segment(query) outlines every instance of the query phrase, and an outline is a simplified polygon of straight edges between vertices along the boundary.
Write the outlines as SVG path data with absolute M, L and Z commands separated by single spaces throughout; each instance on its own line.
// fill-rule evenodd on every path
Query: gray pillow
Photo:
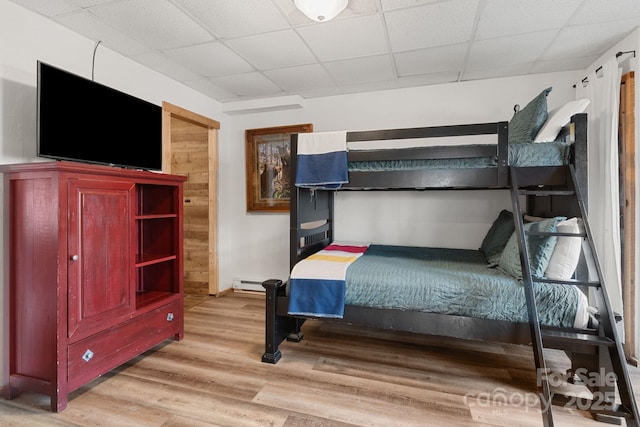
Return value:
M 547 95 L 553 89 L 550 87 L 543 91 L 533 99 L 522 109 L 516 112 L 509 123 L 508 130 L 508 139 L 510 143 L 521 143 L 532 142 L 547 119 L 548 115 L 547 102 Z
M 497 265 L 499 261 L 504 248 L 515 229 L 513 214 L 507 210 L 502 210 L 492 225 L 484 238 L 480 248 L 484 255 L 490 265 Z
M 543 277 L 556 244 L 557 240 L 557 236 L 527 236 L 529 261 L 532 277 Z M 520 261 L 520 256 L 516 233 L 514 232 L 509 239 L 503 251 L 498 264 L 498 268 L 518 279 L 522 279 L 522 273 Z M 540 221 L 528 223 L 524 225 L 525 230 L 548 232 L 555 232 L 557 223 L 565 219 L 564 217 L 556 217 L 547 219 Z

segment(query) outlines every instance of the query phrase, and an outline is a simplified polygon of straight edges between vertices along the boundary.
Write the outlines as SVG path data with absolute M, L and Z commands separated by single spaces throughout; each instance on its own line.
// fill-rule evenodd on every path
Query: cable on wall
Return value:
M 100 39 L 95 45 L 93 52 L 92 60 L 92 64 L 91 79 L 93 82 L 94 78 L 95 61 L 95 57 L 98 46 L 103 42 Z

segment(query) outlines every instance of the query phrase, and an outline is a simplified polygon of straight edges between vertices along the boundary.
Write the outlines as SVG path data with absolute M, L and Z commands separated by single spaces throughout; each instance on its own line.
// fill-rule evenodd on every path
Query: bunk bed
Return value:
M 545 368 L 542 352 L 541 326 L 547 331 L 543 345 L 566 350 L 574 365 L 597 371 L 603 366 L 611 367 L 623 381 L 623 387 L 630 389 L 626 367 L 618 360 L 620 345 L 615 334 L 602 318 L 610 315 L 610 307 L 589 308 L 586 296 L 590 285 L 588 261 L 583 254 L 571 279 L 553 280 L 538 278 L 530 263 L 519 262 L 515 272 L 487 266 L 490 257 L 496 264 L 496 253 L 489 254 L 490 229 L 479 251 L 433 248 L 421 248 L 368 244 L 342 271 L 345 275 L 331 278 L 343 285 L 344 299 L 338 305 L 338 311 L 327 311 L 323 304 L 300 308 L 292 283 L 304 282 L 314 258 L 355 251 L 353 242 L 334 242 L 334 191 L 378 190 L 511 189 L 514 210 L 533 217 L 531 224 L 540 224 L 553 218 L 551 228 L 541 229 L 531 238 L 547 239 L 555 234 L 557 222 L 576 217 L 584 218 L 585 193 L 587 178 L 587 114 L 574 114 L 551 141 L 540 144 L 533 143 L 533 138 L 546 120 L 546 91 L 536 99 L 544 99 L 545 119 L 525 131 L 529 135 L 519 142 L 510 126 L 516 121 L 371 131 L 346 132 L 346 143 L 355 145 L 364 141 L 386 141 L 384 148 L 346 150 L 349 178 L 337 185 L 301 185 L 292 190 L 290 221 L 290 263 L 292 274 L 288 281 L 273 279 L 262 282 L 266 292 L 266 329 L 263 362 L 276 364 L 282 355 L 278 347 L 283 340 L 298 341 L 302 339 L 301 326 L 307 318 L 319 318 L 377 328 L 474 340 L 533 345 L 538 368 Z M 510 313 L 480 313 L 464 309 L 464 304 L 459 304 L 454 311 L 449 307 L 417 306 L 414 300 L 404 301 L 402 293 L 422 295 L 422 300 L 451 298 L 446 289 L 429 293 L 409 286 L 420 273 L 395 285 L 392 291 L 373 291 L 361 277 L 394 277 L 400 271 L 426 262 L 441 272 L 428 286 L 443 280 L 447 270 L 458 270 L 461 265 L 473 265 L 471 275 L 458 281 L 472 283 L 478 271 L 485 270 L 491 276 L 489 287 L 505 290 L 522 298 L 511 307 Z M 501 246 L 516 244 L 519 261 L 530 260 L 531 243 L 525 245 L 522 231 L 536 227 L 524 225 L 524 216 L 512 214 L 506 222 L 499 215 L 491 229 L 510 224 L 509 240 Z M 497 140 L 492 144 L 436 145 L 419 144 L 406 146 L 406 141 L 464 137 L 491 135 Z M 576 338 L 588 335 L 592 341 L 603 335 L 602 326 L 613 336 L 614 357 L 591 342 L 586 343 Z M 628 411 L 608 411 L 616 416 L 631 416 L 632 421 L 637 421 L 636 401 L 628 402 L 629 393 L 623 393 Z M 297 176 L 298 135 L 293 135 L 291 177 Z M 569 187 L 578 187 L 578 204 L 568 191 L 549 191 Z M 545 315 L 562 300 L 571 301 L 550 317 Z M 307 266 L 303 273 L 293 274 L 304 261 Z M 530 281 L 535 277 L 535 286 L 522 286 Z M 392 148 L 399 140 L 403 148 Z M 513 187 L 527 189 L 518 194 Z M 541 297 L 541 289 L 549 289 L 548 293 Z M 520 208 L 520 200 L 525 198 L 524 208 Z M 468 288 L 453 293 L 468 293 Z M 588 224 L 582 224 L 589 234 Z M 566 286 L 575 280 L 577 285 Z M 373 301 L 377 292 L 381 297 Z M 483 294 L 485 300 L 493 298 Z

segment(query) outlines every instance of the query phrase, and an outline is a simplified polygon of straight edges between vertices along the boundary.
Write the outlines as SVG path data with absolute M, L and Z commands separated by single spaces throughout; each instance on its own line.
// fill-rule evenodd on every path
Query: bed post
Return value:
M 508 122 L 497 122 L 498 146 L 498 162 L 497 173 L 498 171 L 497 183 L 498 187 L 509 187 L 509 176 L 508 153 L 509 148 L 508 135 Z
M 276 364 L 281 357 L 281 353 L 278 348 L 279 345 L 285 338 L 290 341 L 300 341 L 303 337 L 300 327 L 305 320 L 292 317 L 277 315 L 277 302 L 279 291 L 284 285 L 283 280 L 274 279 L 270 279 L 263 282 L 262 285 L 266 291 L 266 296 L 265 300 L 266 304 L 265 333 L 265 352 L 262 357 L 262 362 Z
M 570 128 L 570 137 L 573 143 L 572 157 L 570 162 L 573 164 L 576 172 L 577 183 L 581 190 L 582 200 L 585 210 L 588 210 L 588 152 L 587 129 L 587 113 L 580 113 L 571 117 Z

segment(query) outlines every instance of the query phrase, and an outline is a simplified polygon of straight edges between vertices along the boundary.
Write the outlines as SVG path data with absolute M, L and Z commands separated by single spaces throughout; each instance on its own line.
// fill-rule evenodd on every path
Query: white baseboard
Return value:
M 235 290 L 244 290 L 264 292 L 266 290 L 262 286 L 262 281 L 251 280 L 247 279 L 234 279 L 232 282 L 232 288 Z

